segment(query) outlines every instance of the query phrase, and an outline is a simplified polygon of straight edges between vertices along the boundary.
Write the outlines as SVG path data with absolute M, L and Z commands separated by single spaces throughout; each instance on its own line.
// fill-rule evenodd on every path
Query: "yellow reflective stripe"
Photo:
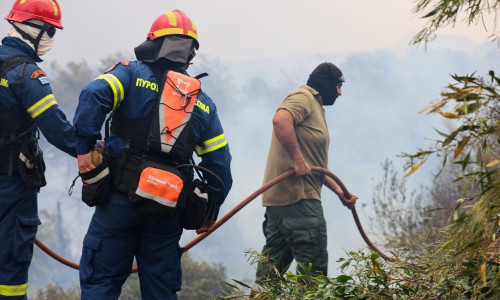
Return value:
M 175 15 L 176 14 L 172 12 L 168 12 L 164 14 L 167 16 L 169 23 L 169 25 L 174 26 L 178 25 L 177 24 L 177 19 Z
M 193 38 L 197 41 L 198 39 L 198 37 L 196 33 L 192 31 L 188 31 L 188 36 L 189 36 Z
M 197 155 L 201 155 L 214 151 L 223 147 L 227 145 L 227 141 L 224 132 L 223 134 L 208 140 L 202 143 L 204 145 L 200 146 L 198 144 L 195 148 Z
M 177 34 L 182 34 L 184 33 L 182 28 L 164 28 L 166 29 L 161 29 L 154 32 L 154 35 L 158 37 L 161 36 Z
M 57 104 L 57 102 L 53 94 L 49 94 L 40 100 L 30 107 L 27 111 L 31 116 L 33 119 L 35 118 L 44 112 L 49 108 L 52 106 Z
M 101 79 L 106 81 L 112 90 L 114 95 L 113 104 L 112 110 L 116 110 L 124 99 L 124 91 L 122 83 L 119 80 L 115 75 L 111 74 L 103 74 L 99 76 L 94 80 L 98 80 Z
M 55 16 L 57 17 L 59 13 L 59 11 L 58 11 L 56 3 L 52 0 L 49 0 L 51 3 L 53 7 L 54 11 L 54 16 Z
M 26 294 L 27 290 L 27 283 L 19 285 L 0 285 L 0 295 L 7 296 L 23 296 Z

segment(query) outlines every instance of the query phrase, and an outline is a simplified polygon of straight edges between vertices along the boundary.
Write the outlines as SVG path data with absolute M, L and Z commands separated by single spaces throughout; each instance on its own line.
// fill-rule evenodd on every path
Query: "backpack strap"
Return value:
M 19 85 L 23 85 L 22 77 L 26 63 L 29 63 L 36 64 L 34 60 L 28 56 L 22 55 L 20 56 L 15 56 L 9 57 L 3 60 L 0 60 L 0 78 L 2 77 L 9 71 L 20 64 L 22 64 L 21 70 L 18 77 L 18 81 Z

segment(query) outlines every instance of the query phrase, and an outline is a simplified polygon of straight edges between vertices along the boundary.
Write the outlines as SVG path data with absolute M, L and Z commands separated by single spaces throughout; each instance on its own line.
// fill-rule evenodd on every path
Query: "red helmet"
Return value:
M 54 26 L 55 28 L 64 29 L 61 20 L 61 12 L 60 7 L 56 0 L 16 0 L 11 10 L 8 15 L 5 19 L 18 22 L 23 22 L 32 19 L 37 19 Z
M 195 40 L 195 48 L 198 49 L 199 45 L 197 31 L 196 27 L 193 21 L 180 10 L 173 10 L 173 11 L 165 13 L 159 16 L 153 23 L 148 34 L 147 38 L 151 40 L 164 36 L 171 35 L 183 35 L 191 37 Z

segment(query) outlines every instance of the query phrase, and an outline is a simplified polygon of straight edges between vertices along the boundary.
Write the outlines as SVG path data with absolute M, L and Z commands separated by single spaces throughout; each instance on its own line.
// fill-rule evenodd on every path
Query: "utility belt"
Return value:
M 182 224 L 185 229 L 199 229 L 206 222 L 208 210 L 208 196 L 207 189 L 201 181 L 197 179 L 193 181 L 193 176 L 180 170 L 188 167 L 187 163 L 175 167 L 151 159 L 138 157 L 125 152 L 121 154 L 105 153 L 102 158 L 102 163 L 90 172 L 79 174 L 83 182 L 82 199 L 88 206 L 106 205 L 109 200 L 111 191 L 119 192 L 127 196 L 129 204 L 138 214 L 160 217 L 168 217 L 178 214 L 182 214 Z
M 0 143 L 0 174 L 11 176 L 14 174 L 19 174 L 25 185 L 30 189 L 37 189 L 46 185 L 46 180 L 44 175 L 46 167 L 43 158 L 43 154 L 38 145 L 36 137 L 24 141 L 6 142 Z
M 116 155 L 111 154 L 107 156 L 110 160 L 110 168 L 112 176 L 112 190 L 126 194 L 131 206 L 136 212 L 146 215 L 171 216 L 184 210 L 191 188 L 192 176 L 186 174 L 170 164 L 166 164 L 147 158 L 141 158 L 136 156 L 124 154 Z

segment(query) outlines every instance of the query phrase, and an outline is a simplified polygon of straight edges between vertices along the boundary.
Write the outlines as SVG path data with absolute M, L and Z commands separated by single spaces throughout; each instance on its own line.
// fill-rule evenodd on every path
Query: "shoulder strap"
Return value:
M 3 60 L 0 60 L 0 77 L 2 77 L 9 71 L 18 65 L 24 63 L 24 64 L 29 63 L 35 64 L 35 61 L 31 58 L 27 56 L 22 55 L 20 56 L 15 56 L 9 57 Z
M 9 57 L 3 60 L 0 60 L 0 78 L 2 77 L 9 71 L 15 67 L 20 64 L 22 64 L 21 70 L 18 76 L 18 83 L 21 87 L 23 86 L 23 82 L 22 78 L 24 70 L 26 63 L 29 63 L 36 64 L 34 60 L 28 56 L 22 55 L 20 56 L 15 56 Z

